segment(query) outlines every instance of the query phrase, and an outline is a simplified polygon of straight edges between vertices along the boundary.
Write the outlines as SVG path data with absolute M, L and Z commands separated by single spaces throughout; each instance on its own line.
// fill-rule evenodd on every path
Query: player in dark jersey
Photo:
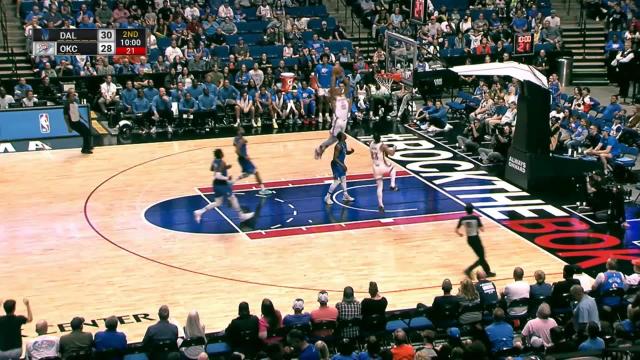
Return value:
M 466 215 L 460 218 L 455 231 L 461 238 L 464 234 L 460 231 L 460 227 L 464 227 L 467 237 L 467 241 L 469 245 L 478 257 L 478 260 L 475 262 L 464 271 L 467 277 L 471 278 L 471 273 L 474 268 L 478 266 L 482 267 L 488 277 L 493 277 L 497 275 L 491 271 L 490 267 L 486 260 L 483 246 L 479 236 L 479 232 L 484 230 L 483 226 L 479 217 L 473 214 L 474 206 L 468 202 L 465 207 Z
M 255 166 L 250 159 L 248 154 L 247 147 L 247 141 L 244 137 L 244 130 L 242 126 L 237 128 L 237 136 L 235 137 L 233 142 L 241 169 L 242 173 L 237 180 L 243 179 L 252 175 L 254 175 L 261 189 L 258 194 L 264 195 L 268 195 L 274 193 L 270 190 L 266 189 L 258 172 Z
M 331 167 L 334 179 L 324 199 L 325 203 L 329 205 L 333 204 L 332 195 L 339 184 L 342 184 L 343 194 L 343 200 L 346 202 L 350 202 L 356 200 L 347 193 L 346 176 L 347 168 L 345 164 L 346 156 L 351 154 L 355 151 L 352 149 L 348 149 L 346 142 L 346 136 L 342 131 L 337 134 L 338 143 L 334 146 L 334 156 L 331 162 Z
M 204 207 L 193 212 L 194 218 L 197 223 L 199 224 L 204 213 L 220 206 L 226 198 L 228 199 L 233 209 L 238 212 L 240 220 L 244 221 L 248 220 L 254 216 L 254 212 L 243 212 L 236 197 L 235 196 L 232 191 L 232 179 L 230 175 L 228 175 L 228 169 L 232 166 L 226 164 L 223 159 L 224 155 L 221 149 L 216 149 L 214 152 L 214 160 L 210 169 L 214 174 L 213 186 L 214 190 L 214 198 L 215 200 Z

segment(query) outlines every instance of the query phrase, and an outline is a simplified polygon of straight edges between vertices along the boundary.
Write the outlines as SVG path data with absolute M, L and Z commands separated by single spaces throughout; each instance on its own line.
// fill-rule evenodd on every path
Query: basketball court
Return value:
M 351 137 L 347 142 L 356 152 L 347 158 L 350 194 L 356 201 L 342 205 L 340 191 L 334 195 L 335 205 L 327 206 L 322 199 L 331 180 L 329 148 L 320 161 L 313 160 L 313 149 L 326 138 L 326 131 L 287 134 L 248 136 L 249 153 L 274 196 L 260 196 L 251 176 L 234 186 L 242 207 L 257 214 L 253 220 L 241 224 L 228 204 L 205 215 L 201 224 L 194 223 L 191 212 L 212 200 L 210 166 L 213 148 L 222 148 L 234 178 L 240 173 L 230 138 L 101 147 L 91 157 L 83 157 L 76 149 L 3 155 L 0 182 L 4 207 L 0 229 L 0 261 L 3 265 L 0 299 L 30 297 L 35 318 L 48 320 L 53 334 L 68 331 L 71 317 L 82 314 L 91 332 L 104 327 L 103 317 L 117 315 L 130 341 L 140 341 L 147 326 L 155 319 L 158 305 L 169 304 L 174 318 L 183 324 L 189 311 L 197 308 L 208 331 L 222 330 L 235 315 L 239 301 L 249 301 L 253 313 L 259 314 L 261 300 L 268 296 L 283 314 L 290 313 L 291 302 L 297 297 L 304 298 L 308 312 L 317 307 L 315 299 L 318 290 L 328 289 L 332 304 L 340 300 L 343 286 L 353 285 L 359 299 L 365 298 L 368 281 L 377 281 L 382 294 L 389 299 L 389 310 L 413 307 L 419 302 L 431 303 L 446 276 L 456 283 L 463 278 L 462 270 L 476 259 L 464 240 L 453 233 L 464 203 L 408 170 L 399 171 L 398 192 L 390 192 L 385 180 L 386 213 L 378 214 L 368 146 Z M 485 216 L 483 240 L 499 288 L 510 282 L 513 266 L 523 265 L 530 281 L 534 270 L 545 269 L 551 282 L 559 278 L 563 262 Z M 33 326 L 28 325 L 23 333 L 34 336 Z

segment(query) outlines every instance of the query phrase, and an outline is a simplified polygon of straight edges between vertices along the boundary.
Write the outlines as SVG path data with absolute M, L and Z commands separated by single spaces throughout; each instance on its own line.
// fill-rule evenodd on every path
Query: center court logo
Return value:
M 40 132 L 44 134 L 50 133 L 51 129 L 51 127 L 49 119 L 49 115 L 46 113 L 39 113 L 39 118 Z

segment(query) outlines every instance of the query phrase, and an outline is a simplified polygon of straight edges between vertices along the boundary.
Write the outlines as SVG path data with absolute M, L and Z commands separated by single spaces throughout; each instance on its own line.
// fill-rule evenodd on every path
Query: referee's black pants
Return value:
M 485 255 L 484 248 L 481 241 L 479 236 L 468 236 L 467 239 L 469 245 L 478 257 L 477 261 L 467 268 L 467 272 L 471 272 L 475 268 L 480 265 L 486 273 L 490 272 L 490 267 L 486 260 Z
M 81 135 L 83 139 L 82 151 L 86 151 L 92 149 L 91 142 L 91 130 L 81 121 L 70 121 L 70 127 L 75 131 Z

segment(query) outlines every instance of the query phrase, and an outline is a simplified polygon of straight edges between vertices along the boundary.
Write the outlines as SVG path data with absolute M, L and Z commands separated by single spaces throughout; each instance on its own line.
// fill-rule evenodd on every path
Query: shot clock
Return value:
M 524 33 L 522 34 L 514 34 L 514 55 L 532 55 L 534 46 L 533 41 L 533 33 Z

